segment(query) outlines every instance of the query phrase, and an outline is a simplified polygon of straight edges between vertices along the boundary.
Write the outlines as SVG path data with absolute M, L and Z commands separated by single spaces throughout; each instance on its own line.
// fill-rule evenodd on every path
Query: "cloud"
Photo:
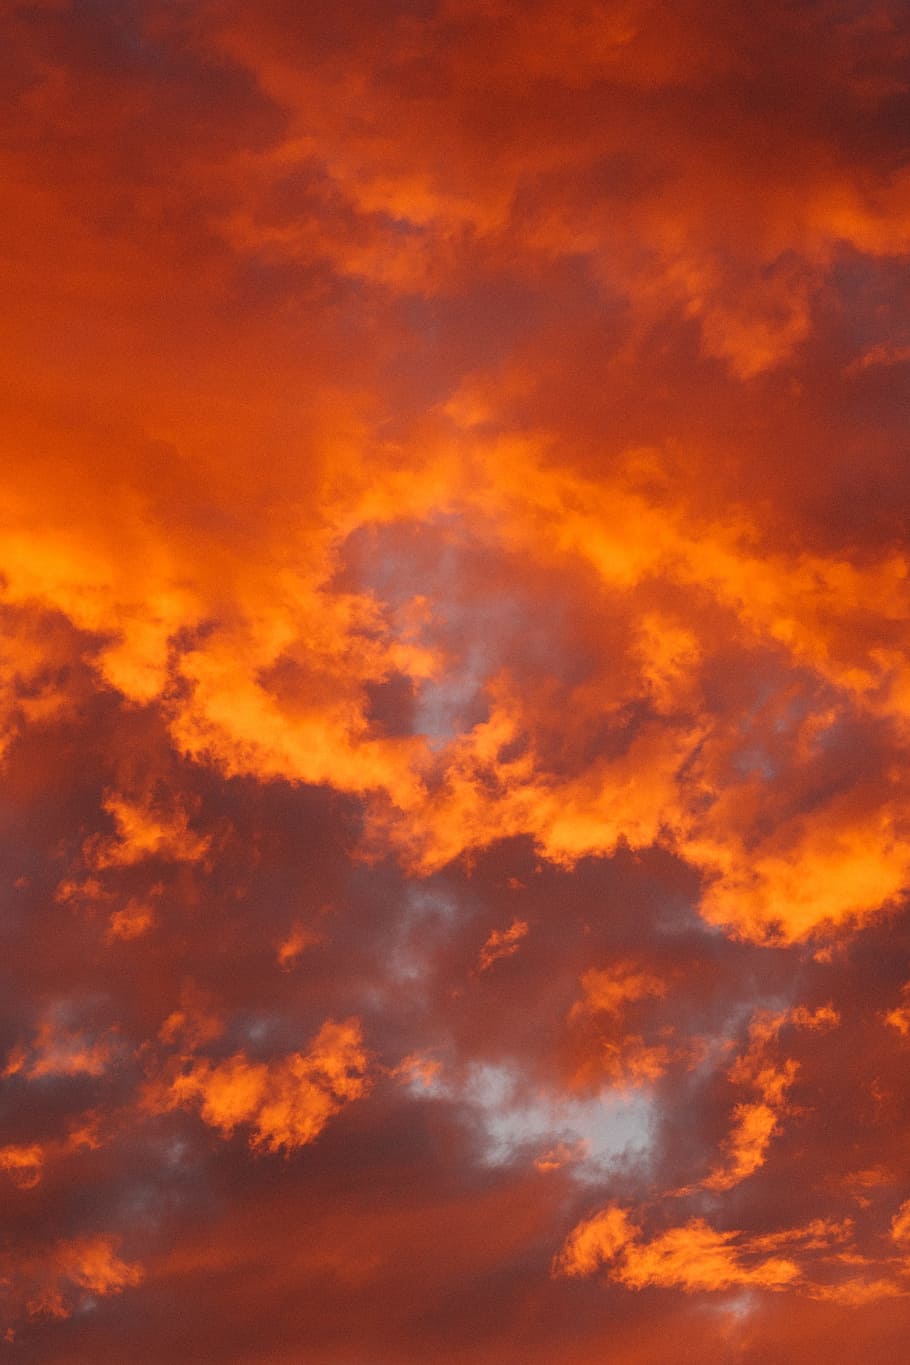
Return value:
M 905 1201 L 892 1221 L 891 1230 L 891 1235 L 894 1240 L 899 1243 L 910 1239 L 910 1201 Z
M 209 841 L 196 836 L 189 830 L 187 814 L 181 810 L 157 812 L 143 803 L 111 793 L 105 798 L 104 809 L 113 818 L 117 833 L 112 839 L 95 839 L 85 851 L 88 864 L 99 870 L 120 866 L 129 866 L 147 857 L 160 857 L 173 860 L 195 862 L 205 856 Z
M 885 1022 L 902 1036 L 910 1036 L 910 1003 L 898 1005 L 885 1015 Z M 902 996 L 910 998 L 910 982 L 903 984 L 901 991 Z
M 602 1356 L 605 1313 L 615 1365 L 645 1365 L 679 1340 L 700 1360 L 900 1360 L 906 1339 L 906 1154 L 910 841 L 906 384 L 910 183 L 906 162 L 908 14 L 895 0 L 706 5 L 702 0 L 357 0 L 13 3 L 0 15 L 4 290 L 0 299 L 0 948 L 0 1167 L 10 1231 L 0 1277 L 14 1349 L 65 1365 L 221 1359 L 586 1365 Z
M 685 1293 L 723 1293 L 739 1287 L 803 1294 L 814 1300 L 856 1307 L 907 1294 L 907 1288 L 893 1277 L 849 1276 L 834 1280 L 812 1281 L 792 1255 L 798 1255 L 803 1262 L 811 1252 L 830 1253 L 809 1261 L 824 1273 L 831 1261 L 848 1265 L 866 1262 L 863 1257 L 832 1250 L 850 1240 L 854 1228 L 850 1219 L 840 1224 L 818 1218 L 806 1225 L 759 1236 L 748 1236 L 739 1231 L 718 1232 L 700 1217 L 646 1238 L 624 1209 L 612 1204 L 574 1228 L 553 1265 L 554 1274 L 571 1277 L 586 1276 L 605 1266 L 609 1278 L 636 1291 L 651 1286 L 682 1289 Z M 783 1257 L 765 1254 L 783 1249 L 791 1254 Z
M 253 1149 L 290 1152 L 314 1140 L 329 1121 L 346 1104 L 367 1094 L 371 1083 L 365 1074 L 367 1059 L 356 1019 L 337 1024 L 328 1020 L 319 1031 L 307 1053 L 296 1053 L 269 1063 L 252 1063 L 242 1052 L 218 1063 L 201 1058 L 179 1066 L 173 1075 L 153 1083 L 144 1100 L 151 1113 L 198 1105 L 202 1120 L 229 1138 L 238 1124 L 251 1126 L 250 1144 Z
M 788 1058 L 778 1063 L 767 1055 L 785 1017 L 764 1015 L 756 1019 L 750 1027 L 750 1047 L 736 1062 L 728 1075 L 735 1085 L 745 1086 L 757 1093 L 758 1099 L 739 1103 L 734 1107 L 732 1128 L 725 1142 L 726 1162 L 715 1169 L 704 1183 L 706 1188 L 720 1190 L 728 1189 L 750 1176 L 764 1163 L 770 1141 L 779 1130 L 780 1120 L 787 1112 L 787 1094 L 797 1077 L 798 1062 Z
M 9 1055 L 4 1075 L 9 1076 L 20 1074 L 30 1080 L 52 1077 L 68 1077 L 82 1075 L 98 1077 L 122 1055 L 123 1045 L 117 1034 L 116 1026 L 99 1034 L 68 1026 L 72 1013 L 64 1004 L 47 1011 L 39 1024 L 32 1045 L 17 1045 Z
M 94 1296 L 105 1297 L 137 1285 L 143 1280 L 143 1269 L 139 1264 L 126 1262 L 118 1254 L 119 1239 L 106 1234 L 60 1241 L 15 1268 L 14 1274 L 5 1281 L 12 1294 L 7 1312 L 14 1322 L 19 1318 L 45 1320 L 66 1319 Z
M 799 1269 L 793 1261 L 776 1257 L 747 1261 L 748 1243 L 740 1243 L 740 1232 L 717 1232 L 701 1219 L 693 1219 L 683 1226 L 671 1228 L 648 1241 L 640 1240 L 640 1230 L 629 1222 L 626 1212 L 612 1205 L 572 1232 L 555 1266 L 560 1274 L 587 1275 L 603 1264 L 619 1263 L 607 1273 L 631 1290 L 653 1285 L 669 1288 L 678 1287 L 689 1293 L 723 1291 L 735 1286 L 756 1286 L 778 1291 L 799 1277 Z
M 601 1012 L 612 1014 L 620 1013 L 626 1003 L 649 997 L 663 997 L 666 993 L 666 985 L 659 977 L 622 965 L 618 965 L 601 970 L 593 969 L 584 974 L 582 980 L 583 998 L 572 1007 L 570 1018 Z
M 521 940 L 527 935 L 529 926 L 526 921 L 515 919 L 507 930 L 492 930 L 481 950 L 479 961 L 479 971 L 488 970 L 496 960 L 512 955 L 519 950 Z
M 108 937 L 112 940 L 120 939 L 128 941 L 143 936 L 155 923 L 153 908 L 130 900 L 129 905 L 111 913 L 108 932 Z
M 6 1172 L 15 1185 L 24 1189 L 31 1189 L 41 1181 L 45 1154 L 39 1145 L 21 1146 L 11 1144 L 0 1148 L 0 1168 Z

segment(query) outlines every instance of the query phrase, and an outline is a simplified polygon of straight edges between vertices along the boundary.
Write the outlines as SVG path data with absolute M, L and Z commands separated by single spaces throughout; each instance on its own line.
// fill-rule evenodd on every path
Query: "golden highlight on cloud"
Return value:
M 3 1276 L 7 1302 L 12 1308 L 12 1318 L 43 1322 L 70 1318 L 76 1312 L 93 1304 L 95 1298 L 119 1294 L 125 1289 L 139 1285 L 144 1277 L 141 1265 L 124 1261 L 118 1254 L 118 1239 L 107 1235 L 62 1240 L 52 1247 L 21 1262 L 10 1262 L 7 1257 L 3 1267 L 13 1273 Z M 5 1340 L 11 1344 L 20 1335 L 17 1327 L 6 1328 Z
M 10 1144 L 0 1148 L 0 1167 L 19 1188 L 31 1189 L 41 1181 L 44 1162 L 44 1153 L 40 1145 L 36 1144 L 25 1146 Z
M 367 1061 L 357 1020 L 349 1020 L 342 1024 L 326 1021 L 307 1053 L 295 1053 L 271 1062 L 255 1063 L 240 1053 L 217 1063 L 203 1057 L 180 1063 L 174 1075 L 152 1085 L 144 1101 L 151 1112 L 198 1105 L 202 1120 L 230 1138 L 238 1124 L 251 1127 L 250 1146 L 272 1152 L 292 1150 L 314 1140 L 341 1106 L 368 1093 L 370 1083 L 365 1074 Z
M 525 921 L 515 919 L 507 930 L 494 929 L 481 949 L 479 961 L 479 971 L 487 970 L 500 958 L 512 956 L 519 950 L 522 939 L 527 935 L 529 926 Z
M 599 970 L 593 969 L 585 973 L 582 980 L 583 999 L 574 1004 L 570 1013 L 570 1019 L 587 1014 L 602 1012 L 609 1014 L 619 1014 L 626 1003 L 649 997 L 663 997 L 666 993 L 666 984 L 659 978 L 623 965 Z
M 812 1279 L 813 1274 L 829 1275 L 831 1265 L 868 1265 L 877 1270 L 874 1261 L 848 1250 L 854 1227 L 849 1219 L 840 1224 L 817 1218 L 806 1225 L 760 1236 L 745 1236 L 740 1230 L 718 1232 L 700 1217 L 646 1238 L 625 1210 L 613 1204 L 574 1228 L 552 1266 L 556 1276 L 585 1277 L 605 1267 L 608 1278 L 636 1291 L 651 1286 L 681 1290 L 686 1293 L 720 1293 L 744 1288 L 793 1293 L 812 1299 L 855 1307 L 906 1295 L 910 1289 L 895 1276 L 849 1275 L 834 1279 Z M 787 1256 L 767 1255 L 780 1250 L 788 1251 Z
M 785 1017 L 763 1016 L 754 1021 L 750 1027 L 750 1046 L 731 1068 L 729 1078 L 735 1086 L 744 1086 L 759 1098 L 736 1103 L 730 1132 L 724 1143 L 725 1161 L 713 1171 L 704 1183 L 707 1189 L 723 1190 L 730 1188 L 753 1174 L 764 1163 L 769 1143 L 779 1130 L 781 1118 L 787 1113 L 786 1097 L 797 1076 L 798 1063 L 792 1059 L 774 1060 L 767 1054 Z
M 31 1046 L 18 1045 L 11 1050 L 4 1073 L 5 1078 L 19 1074 L 31 1080 L 48 1077 L 99 1076 L 115 1061 L 122 1050 L 122 1045 L 117 1036 L 117 1024 L 100 1035 L 67 1026 L 67 1011 L 64 1006 L 48 1010 L 40 1022 Z
M 840 1365 L 903 1358 L 910 1277 L 907 1048 L 910 1035 L 910 571 L 906 394 L 910 356 L 910 13 L 896 0 L 774 0 L 756 9 L 723 0 L 260 0 L 12 0 L 0 11 L 0 258 L 0 781 L 0 1176 L 9 1228 L 0 1257 L 0 1351 L 36 1364 L 200 1361 L 487 1365 L 594 1365 L 608 1348 L 618 1365 L 663 1365 L 668 1340 L 688 1359 Z
M 631 1224 L 625 1212 L 613 1206 L 573 1230 L 555 1266 L 560 1273 L 571 1276 L 588 1274 L 603 1264 L 619 1263 L 608 1273 L 632 1290 L 652 1285 L 681 1289 L 687 1292 L 718 1291 L 737 1286 L 756 1286 L 778 1290 L 800 1276 L 794 1261 L 773 1257 L 749 1261 L 745 1258 L 751 1249 L 738 1232 L 717 1232 L 701 1219 L 693 1219 L 683 1226 L 671 1228 L 648 1241 L 640 1240 L 640 1229 Z

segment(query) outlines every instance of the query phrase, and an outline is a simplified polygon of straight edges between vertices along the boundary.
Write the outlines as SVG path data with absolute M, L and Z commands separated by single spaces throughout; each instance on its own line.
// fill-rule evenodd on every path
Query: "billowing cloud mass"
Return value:
M 280 1365 L 554 1365 L 662 1365 L 667 1355 L 744 1364 L 902 1360 L 910 1305 L 910 916 L 910 581 L 907 387 L 910 376 L 910 12 L 896 0 L 737 4 L 729 0 L 260 0 L 10 0 L 0 8 L 0 256 L 0 440 L 0 876 L 2 880 L 0 1352 L 19 1362 Z

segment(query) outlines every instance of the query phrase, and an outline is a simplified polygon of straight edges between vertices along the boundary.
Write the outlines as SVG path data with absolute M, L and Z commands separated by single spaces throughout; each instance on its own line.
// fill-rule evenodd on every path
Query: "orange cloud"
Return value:
M 298 924 L 293 927 L 287 937 L 278 945 L 277 958 L 279 966 L 288 971 L 304 951 L 309 947 L 320 941 L 317 934 L 303 926 Z
M 155 923 L 154 911 L 148 905 L 132 900 L 123 909 L 111 913 L 107 935 L 109 940 L 130 940 L 143 936 Z
M 811 1297 L 824 1302 L 830 1302 L 854 1308 L 879 1302 L 884 1299 L 905 1297 L 910 1291 L 907 1287 L 892 1279 L 882 1278 L 869 1280 L 858 1277 L 834 1284 L 815 1285 L 810 1291 Z
M 736 1242 L 738 1234 L 734 1232 L 717 1233 L 700 1219 L 694 1219 L 683 1227 L 671 1229 L 647 1243 L 628 1249 L 617 1278 L 629 1288 L 639 1289 L 651 1284 L 666 1287 L 679 1287 L 688 1292 L 724 1290 L 734 1286 L 749 1285 L 775 1290 L 791 1283 L 799 1277 L 798 1267 L 790 1260 L 772 1257 L 747 1264 Z
M 143 1273 L 140 1267 L 127 1264 L 115 1252 L 115 1242 L 107 1237 L 101 1236 L 96 1238 L 61 1244 L 56 1250 L 56 1259 L 62 1274 L 76 1286 L 102 1295 L 119 1292 L 125 1287 L 139 1283 Z
M 5 1171 L 12 1183 L 23 1191 L 33 1189 L 41 1183 L 48 1167 L 54 1162 L 70 1154 L 97 1150 L 103 1145 L 99 1132 L 101 1125 L 100 1115 L 93 1111 L 88 1111 L 68 1121 L 67 1126 L 68 1130 L 64 1138 L 28 1143 L 8 1144 L 0 1148 L 0 1170 Z
M 754 1286 L 778 1291 L 800 1278 L 799 1268 L 793 1261 L 773 1257 L 762 1259 L 749 1258 L 750 1244 L 737 1232 L 717 1232 L 701 1219 L 693 1219 L 683 1226 L 671 1228 L 647 1241 L 641 1238 L 641 1230 L 630 1223 L 626 1212 L 612 1205 L 572 1231 L 554 1267 L 560 1275 L 586 1275 L 607 1264 L 609 1277 L 634 1290 L 651 1285 L 681 1289 L 688 1293 L 722 1291 L 738 1286 Z
M 29 1321 L 45 1325 L 68 1319 L 80 1309 L 91 1308 L 97 1300 L 140 1285 L 144 1278 L 144 1269 L 139 1263 L 123 1260 L 119 1254 L 120 1238 L 107 1234 L 94 1234 L 86 1236 L 59 1240 L 53 1245 L 3 1258 L 4 1296 L 4 1317 L 6 1322 L 18 1324 L 5 1329 L 5 1341 L 17 1339 L 19 1324 L 23 1325 L 23 1335 L 27 1330 Z
M 145 1102 L 151 1113 L 184 1107 L 198 1107 L 202 1120 L 229 1138 L 239 1124 L 251 1126 L 250 1146 L 270 1152 L 291 1151 L 314 1140 L 329 1121 L 344 1105 L 367 1094 L 371 1083 L 366 1075 L 367 1059 L 358 1022 L 354 1018 L 343 1023 L 325 1022 L 307 1053 L 296 1053 L 270 1063 L 253 1063 L 242 1053 L 217 1063 L 198 1058 L 150 1087 Z
M 902 995 L 907 999 L 907 1003 L 899 1005 L 885 1014 L 885 1022 L 902 1036 L 910 1036 L 910 981 L 902 986 Z
M 663 1000 L 667 993 L 667 983 L 660 977 L 629 962 L 619 962 L 605 968 L 591 968 L 581 977 L 582 997 L 573 1004 L 566 1018 L 570 1029 L 574 1083 L 584 1086 L 603 1079 L 619 1087 L 638 1087 L 657 1080 L 666 1073 L 672 1061 L 681 1057 L 687 1049 L 669 1047 L 666 1038 L 674 1030 L 664 1027 L 659 1041 L 650 1040 L 628 1027 L 625 1017 L 629 1006 L 641 1001 Z
M 515 954 L 519 949 L 521 941 L 527 934 L 529 927 L 526 921 L 515 919 L 507 930 L 493 930 L 482 947 L 479 960 L 479 970 L 484 971 L 489 969 L 495 961 Z
M 86 851 L 90 865 L 101 870 L 114 867 L 130 866 L 148 857 L 161 857 L 172 860 L 194 862 L 204 857 L 209 845 L 208 839 L 196 836 L 189 830 L 187 813 L 181 810 L 159 811 L 144 803 L 112 793 L 105 797 L 104 808 L 113 818 L 118 832 L 113 839 L 98 838 L 92 841 Z
M 796 1025 L 814 1031 L 823 1032 L 838 1027 L 841 1021 L 838 1011 L 829 1004 L 818 1007 L 813 1011 L 804 1006 L 798 1006 L 790 1011 L 789 1019 Z
M 191 1052 L 220 1037 L 224 1029 L 224 1019 L 208 996 L 191 981 L 183 983 L 180 994 L 180 1007 L 167 1016 L 158 1030 L 158 1039 L 165 1044 L 179 1043 L 183 1051 Z
M 750 1025 L 750 1047 L 734 1064 L 728 1075 L 734 1085 L 744 1085 L 757 1092 L 759 1099 L 738 1104 L 734 1107 L 732 1128 L 725 1142 L 726 1159 L 703 1183 L 707 1189 L 726 1190 L 752 1175 L 764 1162 L 771 1139 L 780 1130 L 780 1118 L 787 1113 L 786 1096 L 796 1078 L 799 1063 L 790 1058 L 778 1064 L 768 1055 L 785 1016 L 766 1014 L 758 1016 Z
M 891 1276 L 849 1276 L 836 1280 L 814 1278 L 794 1259 L 766 1255 L 785 1246 L 805 1260 L 809 1252 L 828 1253 L 813 1262 L 812 1269 L 827 1272 L 828 1263 L 873 1265 L 869 1259 L 838 1247 L 851 1240 L 853 1221 L 812 1220 L 806 1225 L 752 1237 L 738 1231 L 718 1232 L 699 1217 L 646 1239 L 624 1209 L 612 1204 L 572 1230 L 553 1266 L 556 1275 L 587 1276 L 606 1266 L 608 1278 L 634 1290 L 652 1286 L 680 1289 L 687 1293 L 717 1292 L 749 1287 L 795 1292 L 819 1302 L 837 1303 L 854 1308 L 907 1294 L 907 1288 Z
M 49 1010 L 39 1025 L 33 1042 L 29 1047 L 19 1046 L 13 1050 L 8 1059 L 4 1075 L 20 1074 L 32 1080 L 44 1077 L 99 1076 L 121 1055 L 123 1048 L 115 1027 L 98 1035 L 82 1030 L 67 1027 L 67 1011 L 61 1008 Z
M 583 1138 L 572 1144 L 561 1142 L 534 1158 L 535 1169 L 544 1174 L 562 1169 L 566 1166 L 586 1159 L 589 1152 L 589 1145 Z
M 593 969 L 585 973 L 582 979 L 583 998 L 574 1004 L 570 1013 L 570 1019 L 584 1015 L 600 1013 L 615 1014 L 621 1012 L 626 1003 L 649 997 L 663 997 L 666 992 L 666 983 L 652 974 L 640 971 L 624 964 L 602 969 Z
M 392 1068 L 390 1074 L 406 1083 L 412 1084 L 418 1080 L 424 1089 L 429 1089 L 442 1071 L 442 1064 L 436 1059 L 417 1053 L 413 1053 L 403 1058 L 396 1066 Z
M 632 1224 L 626 1211 L 616 1205 L 611 1205 L 575 1227 L 568 1237 L 560 1255 L 554 1264 L 554 1270 L 566 1275 L 577 1276 L 589 1275 L 606 1263 L 612 1262 L 640 1233 L 640 1229 Z
M 906 1200 L 892 1220 L 891 1233 L 893 1240 L 899 1243 L 910 1241 L 910 1200 Z
M 0 1038 L 10 1247 L 0 1274 L 17 1348 L 59 1361 L 303 1356 L 468 1365 L 588 1365 L 603 1355 L 599 1316 L 570 1306 L 599 1269 L 612 1284 L 611 1351 L 619 1365 L 660 1358 L 676 1339 L 704 1360 L 900 1360 L 906 1337 L 906 957 L 910 840 L 906 379 L 910 180 L 906 159 L 908 12 L 896 1 L 711 6 L 700 0 L 351 0 L 351 4 L 37 0 L 0 7 L 4 81 L 0 457 Z M 595 1180 L 616 1199 L 568 1234 L 551 1278 L 546 1266 Z M 331 905 L 331 933 L 319 934 L 302 908 Z M 303 1148 L 307 1159 L 274 1164 L 250 1156 Z M 130 1287 L 137 1312 L 102 1301 Z
M 0 1148 L 0 1168 L 7 1172 L 10 1178 L 19 1188 L 31 1189 L 41 1181 L 44 1162 L 44 1153 L 41 1145 L 33 1144 L 24 1146 L 12 1144 Z

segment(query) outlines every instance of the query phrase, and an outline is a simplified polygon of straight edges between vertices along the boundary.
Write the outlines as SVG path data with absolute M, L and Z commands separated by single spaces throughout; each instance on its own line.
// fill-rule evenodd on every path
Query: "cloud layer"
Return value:
M 696 1360 L 846 1362 L 899 1358 L 910 1290 L 908 1167 L 910 712 L 907 430 L 910 32 L 905 6 L 836 0 L 762 6 L 654 0 L 352 0 L 348 3 L 12 0 L 0 18 L 2 220 L 0 542 L 1 1179 L 10 1215 L 0 1259 L 0 1349 L 16 1360 L 276 1363 L 534 1365 L 658 1365 L 670 1340 Z

